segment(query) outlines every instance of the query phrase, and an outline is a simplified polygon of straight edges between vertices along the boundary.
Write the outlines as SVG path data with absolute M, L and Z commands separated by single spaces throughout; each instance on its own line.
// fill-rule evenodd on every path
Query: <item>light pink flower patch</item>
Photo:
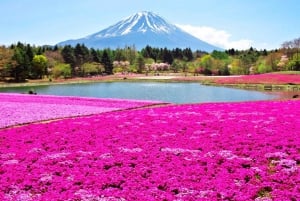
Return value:
M 264 102 L 226 103 L 181 105 L 104 113 L 86 117 L 81 117 L 40 124 L 33 124 L 0 131 L 0 200 L 70 200 L 233 200 L 300 200 L 300 173 L 299 169 L 300 159 L 300 101 L 271 101 Z
M 155 101 L 148 101 L 113 99 L 82 98 L 74 97 L 66 97 L 34 95 L 18 94 L 6 94 L 0 93 L 0 128 L 3 128 L 15 125 L 23 124 L 33 122 L 48 120 L 60 118 L 72 117 L 95 114 L 112 111 L 133 108 L 156 104 L 161 102 Z

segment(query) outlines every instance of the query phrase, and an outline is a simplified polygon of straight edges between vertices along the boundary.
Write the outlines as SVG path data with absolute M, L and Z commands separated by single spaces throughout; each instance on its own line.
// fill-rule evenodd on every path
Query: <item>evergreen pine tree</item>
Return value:
M 64 46 L 61 53 L 63 58 L 65 62 L 65 63 L 70 64 L 71 68 L 71 75 L 75 75 L 76 60 L 75 57 L 74 52 L 74 48 L 69 45 L 65 45 L 67 46 Z
M 111 58 L 110 58 L 108 53 L 107 50 L 104 50 L 101 58 L 101 62 L 104 66 L 105 70 L 105 74 L 106 73 L 110 75 L 113 74 L 113 64 Z

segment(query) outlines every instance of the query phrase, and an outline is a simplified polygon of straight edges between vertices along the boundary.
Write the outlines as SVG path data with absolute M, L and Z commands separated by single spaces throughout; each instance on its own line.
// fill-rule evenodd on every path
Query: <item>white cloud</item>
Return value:
M 252 41 L 248 39 L 243 39 L 235 41 L 230 40 L 231 34 L 223 30 L 218 30 L 214 28 L 210 27 L 202 26 L 182 25 L 177 24 L 176 26 L 177 26 L 183 30 L 198 38 L 213 45 L 226 49 L 228 49 L 232 48 L 241 50 L 250 48 L 252 45 L 253 41 Z

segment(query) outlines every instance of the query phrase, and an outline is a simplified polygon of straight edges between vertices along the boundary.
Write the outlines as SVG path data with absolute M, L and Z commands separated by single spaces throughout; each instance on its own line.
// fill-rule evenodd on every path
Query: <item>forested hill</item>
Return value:
M 178 48 L 170 49 L 147 46 L 139 51 L 132 47 L 128 46 L 123 48 L 111 49 L 98 49 L 88 48 L 82 44 L 78 44 L 74 47 L 69 45 L 63 46 L 33 46 L 19 42 L 8 47 L 0 46 L 0 80 L 7 81 L 21 82 L 27 79 L 35 79 L 48 78 L 49 80 L 62 77 L 66 78 L 75 77 L 80 77 L 111 74 L 120 72 L 125 73 L 129 72 L 134 73 L 156 73 L 161 71 L 168 72 L 182 72 L 186 74 L 199 75 L 199 74 L 210 75 L 226 75 L 255 74 L 287 70 L 300 71 L 300 66 L 299 43 L 296 42 L 300 39 L 296 39 L 284 43 L 280 49 L 270 51 L 251 48 L 247 50 L 239 51 L 234 49 L 230 49 L 225 51 L 214 51 L 211 53 L 204 52 L 199 50 L 193 51 L 189 48 L 182 49 Z

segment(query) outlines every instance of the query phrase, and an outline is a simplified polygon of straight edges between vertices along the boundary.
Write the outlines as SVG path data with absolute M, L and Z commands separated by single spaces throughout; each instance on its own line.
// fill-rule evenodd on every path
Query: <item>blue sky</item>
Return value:
M 300 9 L 300 5 L 299 0 L 104 0 L 0 0 L 0 44 L 5 45 L 9 45 L 18 41 L 38 45 L 42 45 L 46 44 L 53 45 L 64 40 L 81 38 L 101 30 L 139 11 L 151 11 L 158 14 L 169 22 L 210 43 L 226 49 L 228 48 L 245 49 L 251 46 L 260 49 L 272 49 L 279 48 L 283 42 L 300 37 L 299 13 Z

